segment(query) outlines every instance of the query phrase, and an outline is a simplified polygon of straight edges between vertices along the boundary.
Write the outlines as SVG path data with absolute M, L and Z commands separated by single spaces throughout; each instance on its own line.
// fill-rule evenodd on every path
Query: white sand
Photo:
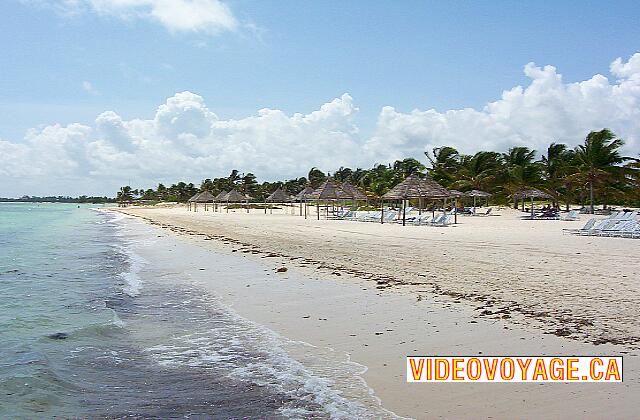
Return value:
M 365 378 L 386 407 L 396 413 L 419 418 L 432 417 L 559 417 L 634 418 L 639 410 L 637 348 L 639 332 L 639 260 L 640 240 L 578 237 L 562 234 L 562 227 L 579 227 L 585 222 L 521 221 L 517 212 L 503 210 L 500 216 L 483 218 L 461 217 L 458 227 L 438 228 L 305 219 L 283 214 L 188 212 L 183 208 L 170 209 L 130 209 L 126 211 L 178 229 L 223 236 L 231 240 L 207 240 L 202 236 L 187 236 L 197 244 L 226 252 L 237 250 L 248 258 L 262 259 L 270 270 L 285 264 L 294 273 L 273 274 L 274 282 L 261 280 L 253 284 L 208 284 L 219 293 L 221 287 L 238 312 L 288 337 L 352 354 L 352 359 L 369 367 Z M 625 384 L 563 384 L 407 384 L 404 380 L 404 356 L 411 354 L 469 355 L 481 353 L 487 355 L 511 354 L 606 355 L 625 354 Z M 625 345 L 593 345 L 585 342 L 615 341 Z M 484 317 L 480 313 L 502 309 L 499 314 Z M 543 334 L 556 331 L 569 337 Z

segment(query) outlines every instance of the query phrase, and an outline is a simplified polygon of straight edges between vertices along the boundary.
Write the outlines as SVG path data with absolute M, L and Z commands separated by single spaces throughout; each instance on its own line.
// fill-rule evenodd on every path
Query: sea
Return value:
M 324 357 L 308 343 L 293 342 L 264 327 L 237 314 L 216 295 L 184 280 L 184 273 L 172 269 L 167 257 L 155 258 L 152 252 L 160 236 L 157 229 L 97 206 L 53 203 L 0 203 L 0 418 L 398 418 L 392 413 L 384 410 L 360 376 L 367 368 L 347 360 Z M 232 256 L 214 255 L 217 264 L 232 266 L 238 262 L 223 260 Z M 234 276 L 231 270 L 217 276 Z M 257 266 L 254 275 L 263 275 Z

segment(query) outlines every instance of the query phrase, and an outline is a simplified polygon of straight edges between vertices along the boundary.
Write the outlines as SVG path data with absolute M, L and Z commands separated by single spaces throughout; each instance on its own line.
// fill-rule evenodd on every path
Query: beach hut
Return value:
M 409 176 L 382 196 L 382 203 L 381 224 L 384 220 L 384 200 L 401 200 L 403 205 L 402 218 L 403 225 L 405 225 L 406 213 L 406 201 L 412 198 L 442 199 L 452 196 L 448 190 L 436 182 L 430 177 L 426 175 L 422 178 L 414 173 Z M 435 208 L 433 211 L 435 216 Z
M 517 192 L 513 194 L 513 198 L 517 200 L 523 200 L 523 212 L 524 210 L 524 201 L 527 197 L 531 199 L 531 219 L 534 219 L 534 199 L 548 199 L 552 198 L 551 195 L 535 188 L 529 189 L 524 189 Z
M 292 201 L 292 197 L 281 188 L 277 188 L 274 192 L 269 195 L 265 200 L 265 202 L 272 203 L 287 203 Z M 267 211 L 267 207 L 265 205 L 265 215 Z M 272 214 L 272 209 L 270 205 L 270 211 Z
M 228 192 L 223 190 L 214 198 L 214 210 L 215 212 L 218 206 L 217 202 L 218 203 L 223 202 Z
M 231 191 L 226 194 L 223 198 L 223 199 L 227 204 L 227 213 L 228 211 L 228 207 L 229 203 L 243 203 L 247 202 L 247 204 L 250 197 L 240 193 L 234 189 L 231 190 Z
M 193 202 L 195 206 L 197 203 L 204 203 L 205 209 L 206 212 L 207 208 L 207 204 L 209 203 L 213 203 L 215 197 L 209 192 L 210 191 L 205 190 L 196 197 L 195 197 Z
M 454 223 L 457 223 L 458 202 L 458 199 L 464 196 L 464 193 L 454 189 L 450 189 L 449 192 L 451 197 L 454 198 Z
M 465 193 L 465 196 L 469 197 L 473 197 L 473 201 L 474 209 L 475 211 L 476 203 L 476 198 L 478 197 L 487 198 L 488 202 L 488 198 L 492 195 L 490 193 L 474 189 L 470 191 Z
M 320 201 L 324 201 L 326 202 L 330 201 L 334 202 L 340 200 L 346 200 L 354 198 L 351 194 L 343 189 L 340 184 L 331 177 L 328 177 L 320 186 L 311 193 L 306 196 L 308 198 L 316 201 L 317 211 L 317 218 L 320 219 Z M 328 215 L 328 204 L 326 207 Z
M 294 200 L 300 203 L 300 216 L 302 216 L 303 214 L 303 204 L 305 210 L 304 214 L 305 218 L 306 218 L 306 201 L 308 197 L 314 190 L 311 186 L 307 186 L 294 197 Z
M 195 205 L 195 201 L 200 194 L 199 192 L 195 194 L 190 198 L 189 198 L 187 202 L 188 206 L 188 210 L 190 211 L 192 207 L 192 205 Z
M 351 197 L 356 201 L 368 201 L 368 196 L 359 188 L 353 185 L 348 182 L 345 182 L 341 184 L 342 189 L 353 196 Z

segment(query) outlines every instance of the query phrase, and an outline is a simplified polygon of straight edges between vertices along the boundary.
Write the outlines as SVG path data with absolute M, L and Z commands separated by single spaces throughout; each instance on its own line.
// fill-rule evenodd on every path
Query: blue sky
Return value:
M 308 114 L 347 92 L 353 100 L 353 107 L 359 110 L 349 117 L 358 132 L 358 141 L 365 142 L 379 133 L 382 107 L 392 106 L 396 112 L 409 114 L 413 109 L 445 111 L 470 107 L 480 111 L 489 102 L 500 100 L 503 91 L 530 84 L 532 79 L 522 71 L 527 62 L 555 66 L 566 84 L 589 80 L 600 72 L 615 85 L 617 79 L 608 72 L 612 62 L 620 56 L 625 63 L 640 49 L 640 1 L 585 2 L 443 1 L 328 1 L 176 0 L 187 8 L 194 1 L 205 7 L 223 5 L 235 22 L 233 28 L 216 26 L 188 28 L 189 22 L 162 21 L 149 15 L 157 0 L 141 0 L 143 5 L 134 6 L 137 0 L 5 0 L 0 3 L 0 140 L 22 144 L 27 130 L 59 123 L 94 126 L 96 117 L 105 111 L 115 111 L 124 121 L 155 118 L 157 107 L 178 92 L 189 91 L 203 97 L 209 110 L 222 120 L 241 119 L 254 115 L 262 108 L 278 109 L 290 116 L 297 112 Z M 118 9 L 118 1 L 129 5 Z
M 502 1 L 473 2 L 379 1 L 229 1 L 229 6 L 240 21 L 257 26 L 257 33 L 247 29 L 212 36 L 196 33 L 172 34 L 156 22 L 143 20 L 125 21 L 88 12 L 78 16 L 62 16 L 45 7 L 9 0 L 0 4 L 0 108 L 0 136 L 15 138 L 37 124 L 88 122 L 103 110 L 112 109 L 127 117 L 151 116 L 156 106 L 176 92 L 190 90 L 205 97 L 210 107 L 221 117 L 242 117 L 264 107 L 277 108 L 287 112 L 307 112 L 347 91 L 356 99 L 365 130 L 370 130 L 381 107 L 389 104 L 403 111 L 433 107 L 439 110 L 480 106 L 498 98 L 503 89 L 525 82 L 521 67 L 529 61 L 556 66 L 567 81 L 581 80 L 597 73 L 606 73 L 613 58 L 629 56 L 640 48 L 640 2 L 524 2 Z M 95 96 L 81 89 L 86 80 L 100 93 Z

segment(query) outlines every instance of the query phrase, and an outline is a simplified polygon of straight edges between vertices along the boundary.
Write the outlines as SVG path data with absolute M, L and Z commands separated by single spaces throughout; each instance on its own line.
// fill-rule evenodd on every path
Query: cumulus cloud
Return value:
M 473 153 L 481 149 L 503 151 L 514 145 L 525 145 L 542 151 L 552 141 L 564 142 L 572 146 L 582 142 L 588 131 L 609 128 L 627 141 L 625 152 L 636 157 L 640 149 L 640 52 L 627 60 L 617 59 L 611 65 L 612 81 L 600 74 L 584 81 L 567 84 L 554 67 L 528 64 L 523 69 L 530 82 L 525 87 L 517 86 L 504 92 L 500 100 L 489 103 L 481 109 L 458 109 L 441 112 L 431 109 L 402 113 L 391 107 L 384 107 L 380 112 L 374 134 L 370 138 L 362 139 L 353 117 L 359 112 L 350 95 L 345 94 L 306 114 L 289 115 L 277 109 L 261 109 L 256 114 L 240 119 L 222 119 L 211 110 L 202 96 L 189 92 L 177 93 L 158 107 L 153 118 L 125 120 L 112 110 L 101 113 L 92 125 L 72 124 L 64 126 L 57 124 L 30 130 L 22 141 L 0 140 L 0 195 L 64 193 L 110 194 L 125 183 L 145 187 L 182 180 L 197 182 L 207 177 L 225 176 L 231 169 L 251 170 L 263 180 L 303 176 L 312 165 L 331 172 L 341 166 L 368 166 L 411 156 L 422 160 L 424 150 L 449 144 L 466 153 Z
M 113 111 L 105 111 L 97 117 L 93 127 L 77 124 L 65 126 L 55 125 L 30 131 L 22 143 L 0 141 L 0 149 L 3 159 L 12 162 L 0 169 L 0 191 L 4 194 L 42 194 L 58 191 L 73 193 L 113 193 L 118 186 L 130 182 L 137 186 L 152 186 L 159 182 L 171 183 L 180 180 L 198 181 L 206 177 L 224 176 L 233 169 L 251 170 L 264 179 L 286 176 L 295 177 L 305 175 L 311 164 L 327 168 L 353 163 L 360 150 L 358 131 L 351 120 L 357 111 L 350 96 L 346 94 L 327 103 L 311 113 L 288 115 L 279 110 L 267 109 L 259 110 L 256 115 L 236 120 L 221 120 L 209 109 L 201 96 L 190 92 L 182 92 L 171 97 L 157 109 L 154 118 L 149 120 L 135 119 L 127 121 Z
M 587 80 L 573 83 L 565 83 L 555 67 L 551 66 L 540 67 L 531 62 L 524 67 L 524 73 L 531 81 L 527 87 L 518 86 L 503 92 L 501 99 L 489 103 L 480 110 L 468 108 L 440 112 L 433 109 L 419 110 L 403 113 L 392 107 L 384 107 L 378 117 L 376 133 L 365 145 L 366 152 L 383 160 L 421 155 L 423 151 L 443 145 L 451 145 L 466 153 L 472 153 L 480 149 L 491 150 L 503 150 L 514 145 L 528 146 L 541 151 L 552 141 L 574 145 L 582 141 L 589 131 L 607 127 L 626 140 L 626 152 L 637 156 L 640 146 L 640 53 L 636 53 L 626 62 L 619 58 L 611 64 L 610 71 L 618 79 L 613 82 L 603 75 L 597 74 Z
M 172 33 L 185 32 L 197 32 L 214 34 L 225 31 L 233 31 L 237 29 L 239 24 L 230 8 L 220 0 L 23 0 L 24 2 L 51 7 L 58 12 L 68 15 L 79 15 L 87 11 L 124 20 L 146 19 L 160 24 Z

